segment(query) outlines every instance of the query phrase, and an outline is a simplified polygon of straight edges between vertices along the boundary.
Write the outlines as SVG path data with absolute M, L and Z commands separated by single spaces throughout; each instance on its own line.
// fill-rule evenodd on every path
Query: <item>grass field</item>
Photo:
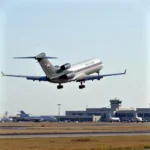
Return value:
M 117 136 L 113 137 L 88 137 L 68 138 L 43 138 L 23 139 L 0 139 L 0 150 L 102 150 L 100 149 L 109 150 L 122 150 L 126 149 L 130 150 L 133 149 L 140 150 L 144 149 L 146 150 L 150 149 L 150 136 L 127 136 L 119 137 L 121 136 Z

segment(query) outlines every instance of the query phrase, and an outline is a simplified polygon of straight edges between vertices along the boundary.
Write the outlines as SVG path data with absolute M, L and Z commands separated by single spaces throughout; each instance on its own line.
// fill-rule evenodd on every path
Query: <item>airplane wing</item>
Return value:
M 46 76 L 31 76 L 19 75 L 15 75 L 5 74 L 2 72 L 1 71 L 2 75 L 2 76 L 15 77 L 26 78 L 27 80 L 31 80 L 36 81 L 34 80 L 41 81 L 48 81 Z
M 126 69 L 124 72 L 120 73 L 109 74 L 97 75 L 90 75 L 83 78 L 84 79 L 77 80 L 77 82 L 85 81 L 92 80 L 92 81 L 96 79 L 99 80 L 104 77 L 113 76 L 121 75 L 126 74 Z

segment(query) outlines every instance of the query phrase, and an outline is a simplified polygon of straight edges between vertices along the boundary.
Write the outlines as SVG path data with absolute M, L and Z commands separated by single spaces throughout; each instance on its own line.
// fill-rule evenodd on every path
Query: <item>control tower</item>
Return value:
M 121 102 L 120 100 L 115 98 L 116 99 L 111 99 L 110 101 L 111 109 L 114 111 L 118 111 L 121 107 L 122 100 Z

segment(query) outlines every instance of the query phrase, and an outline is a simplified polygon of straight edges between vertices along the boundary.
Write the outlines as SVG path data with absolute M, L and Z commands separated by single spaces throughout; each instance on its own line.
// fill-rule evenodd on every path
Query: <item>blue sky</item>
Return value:
M 83 110 L 87 107 L 100 107 L 109 106 L 109 100 L 116 97 L 123 101 L 122 107 L 149 107 L 150 100 L 150 95 L 148 95 L 149 83 L 148 77 L 149 71 L 149 46 L 148 42 L 150 32 L 149 27 L 150 22 L 149 15 L 149 1 L 113 1 L 109 0 L 93 1 L 39 1 L 15 0 L 9 1 L 1 2 L 0 29 L 0 67 L 3 72 L 14 74 L 37 75 L 44 75 L 43 71 L 35 60 L 13 60 L 12 57 L 17 56 L 33 56 L 45 51 L 47 55 L 60 57 L 59 59 L 50 61 L 54 64 L 74 63 L 91 58 L 99 58 L 104 62 L 104 67 L 101 73 L 110 73 L 121 72 L 127 69 L 126 76 L 113 77 L 105 78 L 100 81 L 86 82 L 86 87 L 83 91 L 78 89 L 78 83 L 64 84 L 64 90 L 57 90 L 56 84 L 27 81 L 26 79 L 8 78 L 0 78 L 0 104 L 0 114 L 7 110 L 11 114 L 16 114 L 19 110 L 23 109 L 27 112 L 34 114 L 58 114 L 58 109 L 57 104 L 61 102 L 61 114 L 63 115 L 66 110 Z

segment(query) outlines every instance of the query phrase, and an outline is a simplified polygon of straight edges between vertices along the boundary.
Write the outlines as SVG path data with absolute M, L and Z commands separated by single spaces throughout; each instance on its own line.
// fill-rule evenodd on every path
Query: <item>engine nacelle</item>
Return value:
M 73 72 L 66 74 L 67 79 L 72 79 L 75 75 L 75 73 Z
M 63 76 L 63 78 L 68 79 L 72 79 L 75 75 L 75 73 L 73 72 L 66 74 Z
M 71 64 L 69 63 L 67 63 L 63 65 L 59 68 L 62 70 L 65 70 L 70 68 L 71 66 Z

